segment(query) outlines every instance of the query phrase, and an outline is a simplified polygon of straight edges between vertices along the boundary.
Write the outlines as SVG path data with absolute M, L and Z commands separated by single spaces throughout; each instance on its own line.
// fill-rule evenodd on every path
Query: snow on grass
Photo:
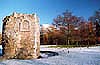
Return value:
M 43 58 L 37 59 L 25 60 L 21 60 L 15 59 L 2 61 L 1 60 L 0 65 L 100 65 L 100 46 L 96 46 L 98 47 L 92 47 L 86 48 L 88 47 L 74 48 L 49 48 L 45 47 L 47 48 L 43 47 L 42 46 L 41 51 L 51 51 L 56 52 L 60 55 L 54 56 Z

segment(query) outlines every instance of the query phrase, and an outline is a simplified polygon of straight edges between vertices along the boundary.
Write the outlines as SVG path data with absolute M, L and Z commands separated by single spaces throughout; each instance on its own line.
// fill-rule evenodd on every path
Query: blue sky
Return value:
M 100 7 L 100 0 L 0 0 L 0 32 L 2 29 L 2 19 L 6 16 L 12 14 L 13 12 L 24 13 L 30 14 L 35 13 L 37 13 L 40 19 L 40 24 L 48 24 L 46 23 L 51 24 L 53 21 L 53 17 L 54 19 L 57 15 L 62 14 L 62 12 L 66 11 L 67 9 L 71 11 L 72 11 L 73 15 L 80 16 L 82 16 L 86 18 L 84 19 L 88 19 L 89 16 L 93 15 L 94 11 L 99 9 Z

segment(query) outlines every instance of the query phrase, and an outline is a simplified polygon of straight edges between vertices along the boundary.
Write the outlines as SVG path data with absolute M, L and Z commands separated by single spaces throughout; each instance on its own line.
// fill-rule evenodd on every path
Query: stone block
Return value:
M 40 50 L 39 46 L 40 48 L 40 42 L 39 38 L 40 40 L 39 35 L 40 35 L 39 32 L 40 34 L 39 27 L 39 21 L 37 16 L 35 15 L 37 14 L 32 15 L 34 14 L 27 14 L 13 13 L 13 15 L 7 16 L 4 18 L 3 22 L 2 37 L 2 44 L 4 45 L 3 49 L 4 47 L 4 53 L 3 57 L 6 58 L 14 58 L 27 59 L 36 58 L 38 57 L 40 53 L 39 48 Z

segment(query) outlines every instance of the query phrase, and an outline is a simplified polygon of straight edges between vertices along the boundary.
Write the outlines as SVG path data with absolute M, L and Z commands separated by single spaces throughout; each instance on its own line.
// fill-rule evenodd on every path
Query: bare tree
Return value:
M 74 29 L 71 28 L 76 27 L 77 27 L 79 21 L 79 17 L 77 17 L 71 14 L 73 13 L 71 12 L 67 10 L 68 11 L 65 11 L 62 15 L 58 15 L 57 18 L 54 19 L 53 25 L 55 25 L 60 31 L 61 29 L 62 33 L 63 31 L 66 37 L 66 44 L 68 44 L 69 45 L 71 40 L 71 36 L 72 38 L 71 33 Z

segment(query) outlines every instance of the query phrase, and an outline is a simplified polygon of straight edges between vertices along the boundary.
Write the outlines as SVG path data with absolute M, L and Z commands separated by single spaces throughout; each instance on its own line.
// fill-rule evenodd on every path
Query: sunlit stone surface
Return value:
M 2 33 L 3 39 L 2 37 L 3 41 L 2 42 L 4 53 L 3 57 L 6 58 L 19 58 L 24 59 L 37 58 L 40 54 L 40 40 L 39 36 L 40 38 L 39 25 L 39 20 L 37 16 L 35 15 L 37 14 L 27 14 L 15 13 L 11 14 L 13 15 L 7 16 L 5 17 L 3 21 L 3 28 Z

